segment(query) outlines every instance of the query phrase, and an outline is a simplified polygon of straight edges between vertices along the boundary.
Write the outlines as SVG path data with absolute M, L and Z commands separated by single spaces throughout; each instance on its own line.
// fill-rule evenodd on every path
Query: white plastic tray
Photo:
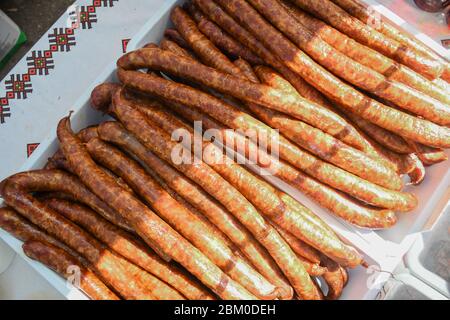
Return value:
M 386 284 L 384 288 L 385 291 L 381 292 L 377 298 L 379 300 L 447 300 L 447 298 L 441 294 L 425 284 L 418 279 L 407 273 L 396 274 L 394 279 L 391 278 Z
M 335 218 L 297 191 L 275 178 L 268 178 L 275 184 L 309 207 L 334 228 L 340 236 L 365 254 L 366 260 L 372 267 L 367 270 L 361 267 L 350 271 L 350 279 L 342 298 L 347 299 L 374 299 L 379 291 L 382 285 L 389 277 L 387 272 L 376 272 L 380 270 L 389 272 L 393 271 L 413 242 L 417 232 L 421 230 L 449 183 L 450 173 L 448 162 L 427 169 L 427 176 L 425 182 L 418 187 L 407 188 L 420 198 L 420 206 L 414 212 L 400 215 L 399 223 L 392 230 L 379 232 L 358 229 L 341 220 Z M 92 124 L 97 123 L 105 119 L 101 114 L 90 107 L 89 100 L 91 90 L 99 83 L 115 80 L 115 62 L 112 62 L 109 66 L 86 91 L 73 107 L 72 124 L 74 130 L 78 130 Z M 164 31 L 170 23 L 169 18 L 170 10 L 174 5 L 183 3 L 183 0 L 167 0 L 157 13 L 148 21 L 128 45 L 128 51 L 141 47 L 149 42 L 159 42 Z M 0 236 L 40 274 L 52 284 L 61 294 L 71 299 L 84 297 L 81 293 L 77 294 L 66 287 L 64 280 L 40 264 L 25 257 L 21 248 L 22 243 L 0 229 Z M 58 142 L 56 136 L 56 123 L 49 135 L 40 145 L 19 171 L 42 168 L 50 156 L 57 150 Z M 420 39 L 432 47 L 436 47 L 436 43 L 425 36 Z
M 443 214 L 432 229 L 423 233 L 419 236 L 409 252 L 405 255 L 405 261 L 406 265 L 410 270 L 412 274 L 450 299 L 450 283 L 444 274 L 449 272 L 448 258 L 447 253 L 450 249 L 450 238 L 449 234 L 450 222 L 450 205 L 445 210 Z

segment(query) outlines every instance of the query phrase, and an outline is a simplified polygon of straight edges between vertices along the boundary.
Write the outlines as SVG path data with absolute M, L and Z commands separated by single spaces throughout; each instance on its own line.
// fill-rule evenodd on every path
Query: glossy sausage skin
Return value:
M 32 259 L 40 262 L 56 272 L 66 279 L 71 279 L 72 275 L 79 279 L 75 279 L 75 285 L 79 285 L 79 289 L 86 293 L 92 300 L 120 300 L 94 273 L 84 267 L 76 257 L 71 255 L 67 252 L 49 243 L 33 240 L 24 243 L 23 248 L 25 254 Z M 71 270 L 75 270 L 74 274 Z

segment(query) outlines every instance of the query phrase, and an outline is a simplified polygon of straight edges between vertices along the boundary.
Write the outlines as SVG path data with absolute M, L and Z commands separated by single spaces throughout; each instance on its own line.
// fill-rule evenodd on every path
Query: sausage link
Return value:
M 374 209 L 364 206 L 326 186 L 288 165 L 272 158 L 268 154 L 258 151 L 260 150 L 252 141 L 247 139 L 243 140 L 241 135 L 234 134 L 228 130 L 222 136 L 222 141 L 232 140 L 228 145 L 245 146 L 244 154 L 258 154 L 257 158 L 259 162 L 263 167 L 268 166 L 275 176 L 283 180 L 289 184 L 303 192 L 312 199 L 336 215 L 360 227 L 373 228 L 387 228 L 395 224 L 397 220 L 394 213 L 391 211 Z M 176 112 L 192 122 L 201 120 L 204 127 L 208 129 L 224 128 L 214 120 L 208 116 L 195 109 L 186 108 L 185 106 L 179 106 L 175 103 L 171 103 L 167 105 Z
M 275 128 L 280 129 L 282 133 L 308 150 L 322 158 L 329 161 L 338 166 L 365 179 L 381 185 L 397 190 L 401 188 L 402 182 L 399 177 L 395 172 L 378 161 L 353 148 L 347 146 L 336 139 L 300 121 L 295 120 L 275 111 L 268 110 L 258 105 L 252 104 L 248 104 L 249 109 L 263 121 Z M 260 67 L 261 75 L 266 79 L 276 77 L 269 85 L 275 82 L 278 84 L 277 88 L 296 94 L 295 89 L 287 82 L 277 75 L 270 73 L 267 69 Z M 210 46 L 208 50 L 200 50 L 200 43 L 192 49 L 207 62 L 211 60 L 226 60 L 218 50 Z M 231 72 L 235 75 L 240 76 L 242 71 L 226 67 L 231 61 L 226 61 L 216 67 L 225 72 Z M 191 31 L 185 31 L 186 37 L 197 31 L 191 28 Z M 184 20 L 180 16 L 179 20 Z M 204 45 L 208 41 L 204 40 Z
M 373 28 L 387 37 L 396 40 L 401 44 L 408 47 L 422 55 L 430 59 L 435 60 L 444 65 L 444 70 L 442 76 L 441 74 L 442 79 L 446 79 L 447 82 L 450 82 L 450 66 L 449 62 L 445 60 L 435 53 L 434 51 L 418 40 L 411 36 L 401 29 L 385 20 L 381 15 L 380 19 L 375 24 L 371 23 L 373 20 L 373 12 L 364 6 L 361 2 L 352 0 L 331 0 L 349 13 L 363 22 L 370 25 Z
M 300 221 L 297 211 L 302 211 L 308 215 L 315 215 L 309 211 L 298 203 L 294 204 L 291 200 L 287 210 L 287 208 L 275 190 L 275 189 L 238 165 L 233 162 L 227 162 L 226 159 L 217 163 L 211 162 L 210 166 L 220 174 L 234 186 L 262 212 L 267 215 L 273 217 L 283 225 L 289 227 L 296 226 L 298 228 L 296 233 L 301 232 L 303 238 L 307 238 L 310 241 L 314 241 L 308 237 L 308 233 L 303 234 L 306 230 L 301 223 L 294 225 L 290 220 Z M 156 110 L 151 110 L 146 113 L 150 120 L 160 127 L 165 126 L 165 130 L 169 133 L 178 128 L 183 128 L 192 133 L 192 128 L 184 124 L 175 117 L 167 113 L 162 115 Z M 210 154 L 214 152 L 221 154 L 221 150 L 210 144 L 205 144 L 204 149 Z M 334 232 L 327 228 L 322 231 L 328 233 L 321 236 L 320 242 L 331 244 L 331 239 L 324 240 L 329 234 L 334 235 Z M 344 253 L 344 257 L 337 257 L 349 261 L 355 252 L 348 250 Z M 315 222 L 319 221 L 319 229 L 324 223 L 318 217 L 314 217 Z M 332 248 L 337 251 L 342 250 L 342 248 L 330 246 L 330 250 L 325 251 L 329 254 Z M 295 207 L 295 213 L 289 209 Z M 337 240 L 333 235 L 331 237 Z M 251 185 L 255 187 L 247 187 Z M 286 195 L 281 196 L 286 198 Z M 318 245 L 322 248 L 324 246 Z
M 330 110 L 335 111 L 334 107 L 330 103 L 323 95 L 301 77 L 287 67 L 273 54 L 267 49 L 251 34 L 237 23 L 224 11 L 212 1 L 204 0 L 194 0 L 193 2 L 204 12 L 206 16 L 219 25 L 220 27 L 231 35 L 242 44 L 249 47 L 252 51 L 263 59 L 266 63 L 270 65 L 279 72 L 291 83 L 302 96 Z M 333 125 L 328 125 L 328 122 L 322 122 L 318 121 L 314 126 L 356 148 L 364 151 L 365 144 L 364 140 L 358 132 L 342 118 L 341 119 L 335 118 Z
M 189 57 L 193 59 L 195 59 L 194 55 L 189 51 L 179 46 L 179 45 L 172 41 L 166 38 L 162 38 L 164 39 L 160 42 L 160 47 L 165 50 L 167 50 L 172 52 L 176 52 L 177 54 Z
M 283 0 L 283 4 L 288 10 L 303 26 L 339 51 L 356 61 L 367 67 L 372 69 L 392 80 L 400 82 L 446 104 L 450 104 L 450 98 L 447 93 L 426 78 L 407 67 L 395 61 L 372 49 L 361 44 L 318 19 L 313 17 L 291 3 Z
M 280 227 L 273 223 L 272 224 L 275 228 L 291 247 L 295 253 L 305 258 L 314 263 L 320 263 L 320 253 L 315 249 L 297 238 L 288 232 L 284 230 Z
M 59 215 L 53 210 L 29 194 L 32 191 L 36 191 L 35 186 L 39 184 L 39 176 L 35 177 L 33 172 L 14 174 L 6 180 L 2 193 L 2 195 L 6 203 L 32 222 L 43 229 L 48 233 L 64 243 L 86 259 L 106 283 L 112 287 L 122 296 L 126 299 L 156 299 L 149 287 L 148 289 L 141 280 L 136 278 L 137 271 L 135 267 L 120 257 L 109 251 L 101 244 L 86 232 L 71 222 Z
M 38 241 L 49 243 L 62 249 L 69 253 L 69 254 L 77 257 L 81 261 L 85 267 L 89 267 L 89 262 L 84 259 L 75 251 L 70 248 L 60 241 L 49 235 L 37 226 L 32 223 L 23 217 L 13 209 L 9 207 L 0 208 L 0 227 L 12 235 L 16 238 L 24 242 L 35 240 Z
M 446 125 L 450 124 L 450 108 L 445 104 L 405 85 L 393 79 L 389 79 L 371 68 L 359 63 L 337 50 L 319 37 L 316 36 L 304 26 L 282 6 L 279 0 L 248 0 L 257 10 L 301 49 L 318 63 L 334 74 L 352 84 L 381 98 L 393 103 L 399 107 L 441 125 Z
M 243 148 L 237 147 L 239 152 L 245 155 L 247 159 L 251 155 L 256 155 L 258 165 L 266 167 L 277 177 L 283 180 L 303 192 L 312 199 L 338 216 L 358 226 L 370 228 L 386 228 L 396 223 L 396 217 L 392 211 L 383 211 L 365 207 L 343 195 L 321 184 L 308 176 L 303 174 L 290 166 L 271 157 L 250 140 L 232 131 L 228 130 L 221 124 L 217 122 L 205 114 L 200 112 L 195 109 L 191 109 L 175 103 L 167 104 L 172 110 L 192 123 L 195 121 L 201 121 L 205 130 L 216 129 L 221 129 L 215 137 L 229 146 L 244 146 Z M 326 224 L 320 221 L 315 221 L 317 227 L 326 229 Z M 309 220 L 315 216 L 306 214 L 304 218 Z M 330 234 L 335 234 L 332 230 Z
M 356 176 L 334 166 L 324 162 L 297 147 L 278 134 L 272 129 L 254 118 L 250 115 L 239 110 L 226 103 L 207 94 L 186 86 L 172 82 L 150 74 L 143 74 L 133 71 L 126 71 L 120 69 L 118 73 L 120 79 L 129 86 L 138 90 L 158 95 L 163 98 L 197 108 L 211 115 L 218 120 L 225 122 L 227 126 L 235 129 L 250 130 L 260 133 L 270 141 L 272 138 L 279 142 L 280 157 L 322 181 L 364 201 L 377 206 L 404 211 L 409 211 L 417 205 L 417 201 L 413 195 L 386 189 Z M 172 54 L 171 58 L 183 59 Z M 195 63 L 189 59 L 189 64 Z M 227 74 L 227 78 L 233 77 Z M 215 69 L 210 69 L 215 72 Z
M 427 146 L 417 143 L 411 142 L 409 141 L 410 146 L 412 147 L 416 154 L 423 164 L 428 166 L 442 162 L 448 160 L 448 157 L 444 150 Z
M 245 169 L 245 168 L 226 158 L 221 149 L 210 143 L 204 143 L 203 148 L 204 160 L 208 160 L 204 155 L 209 155 L 215 160 L 211 161 L 207 161 L 208 164 L 246 197 L 251 203 L 265 215 L 272 218 L 295 234 L 313 245 L 318 247 L 335 258 L 345 262 L 343 264 L 355 263 L 359 258 L 355 251 L 342 244 L 332 230 L 319 218 L 312 212 L 283 193 L 277 190 Z M 144 108 L 138 109 L 147 116 L 148 120 L 169 133 L 181 128 L 190 133 L 191 137 L 190 141 L 193 142 L 193 129 L 178 118 L 158 106 L 158 108 Z M 305 226 L 309 222 L 302 220 L 303 216 L 313 222 L 313 226 Z M 311 228 L 316 231 L 316 235 L 312 236 Z M 192 143 L 187 143 L 186 145 L 189 149 Z M 126 103 L 130 101 L 123 100 L 119 103 Z M 286 203 L 282 200 L 289 198 Z M 119 93 L 115 99 L 119 100 Z M 320 239 L 313 239 L 318 235 Z M 320 228 L 323 232 L 318 232 Z M 337 241 L 337 244 L 332 241 Z
M 274 287 L 248 265 L 227 246 L 222 238 L 221 232 L 211 225 L 206 223 L 182 206 L 160 187 L 157 182 L 149 176 L 137 162 L 127 157 L 118 150 L 97 139 L 93 139 L 87 144 L 87 148 L 92 157 L 115 172 L 126 180 L 129 185 L 155 209 L 163 219 L 171 224 L 173 228 L 188 239 L 227 274 L 254 294 L 260 298 L 267 299 L 274 299 L 278 295 Z
M 257 117 L 272 127 L 280 130 L 287 138 L 321 158 L 335 165 L 364 179 L 385 187 L 396 190 L 401 189 L 402 185 L 401 178 L 391 168 L 386 166 L 385 163 L 371 157 L 364 153 L 345 144 L 339 140 L 301 121 L 286 116 L 281 113 L 259 106 L 251 107 L 250 108 Z M 293 90 L 290 84 L 269 69 L 264 67 L 257 67 L 255 70 L 265 84 L 281 86 L 287 90 Z
M 250 6 L 246 2 L 239 0 L 217 1 L 225 7 L 227 11 L 237 18 L 241 24 L 245 26 L 262 42 L 282 59 L 289 68 L 299 74 L 327 96 L 349 110 L 359 114 L 366 119 L 386 129 L 396 132 L 417 142 L 437 147 L 450 146 L 450 129 L 439 126 L 429 121 L 412 116 L 406 113 L 382 104 L 366 96 L 340 80 L 335 76 L 321 67 L 286 38 L 281 33 L 268 23 Z
M 216 69 L 205 66 L 188 58 L 181 57 L 169 52 L 158 49 L 140 49 L 121 57 L 118 61 L 118 66 L 127 69 L 136 69 L 141 67 L 155 69 L 166 72 L 178 77 L 188 79 L 246 101 L 261 104 L 279 111 L 287 113 L 327 132 L 332 132 L 333 135 L 341 134 L 346 136 L 346 131 L 350 130 L 346 121 L 335 113 L 322 106 L 307 100 L 298 95 L 287 94 L 282 91 L 274 89 L 268 86 L 253 83 L 240 77 L 228 75 Z
M 205 64 L 210 65 L 221 70 L 225 69 L 228 73 L 235 74 L 241 71 L 225 57 L 198 29 L 195 23 L 183 9 L 177 6 L 171 11 L 171 19 L 178 31 L 188 44 L 192 47 L 194 52 L 201 52 L 200 58 L 204 60 Z M 221 53 L 214 56 L 208 53 L 212 51 Z
M 63 118 L 59 124 L 57 132 L 64 155 L 82 181 L 101 198 L 125 217 L 146 242 L 150 246 L 157 244 L 161 250 L 183 266 L 218 295 L 225 299 L 251 299 L 256 298 L 228 277 L 216 266 L 199 251 L 142 203 L 131 194 L 122 188 L 112 179 L 99 170 L 80 141 L 71 131 L 69 118 Z
M 364 132 L 369 136 L 376 141 L 381 145 L 395 152 L 402 154 L 408 154 L 414 151 L 407 143 L 404 138 L 392 132 L 378 126 L 368 121 L 353 113 L 343 110 L 348 117 Z
M 326 267 L 328 271 L 323 275 L 323 277 L 328 287 L 328 291 L 326 297 L 327 300 L 334 300 L 339 299 L 342 293 L 343 289 L 345 285 L 345 277 L 347 274 L 344 275 L 341 267 L 337 263 L 326 258 L 323 258 L 323 263 Z
M 191 1 L 186 4 L 186 9 L 193 19 L 196 21 L 198 29 L 216 46 L 229 55 L 234 58 L 238 58 L 241 57 L 248 61 L 252 64 L 264 64 L 264 61 L 254 54 L 248 48 L 241 44 L 237 41 L 221 30 L 216 24 L 205 17 L 196 7 Z
M 206 289 L 196 282 L 191 280 L 186 274 L 176 267 L 162 260 L 147 247 L 142 241 L 138 240 L 128 233 L 110 223 L 86 207 L 67 201 L 68 200 L 52 199 L 46 200 L 46 204 L 50 207 L 85 229 L 116 252 L 138 266 L 151 273 L 177 290 L 190 300 L 209 300 L 214 298 Z
M 191 48 L 189 46 L 177 30 L 172 28 L 169 28 L 164 31 L 164 36 L 178 44 L 180 46 L 186 49 L 187 49 Z
M 297 292 L 303 294 L 304 298 L 313 299 L 319 298 L 316 288 L 312 286 L 311 280 L 296 256 L 279 235 L 243 196 L 219 175 L 202 161 L 196 164 L 188 163 L 174 164 L 171 159 L 171 151 L 176 145 L 165 132 L 143 119 L 140 111 L 129 106 L 121 100 L 120 91 L 114 95 L 113 111 L 114 115 L 119 118 L 125 127 L 130 131 L 149 148 L 165 160 L 173 163 L 176 168 L 192 179 L 196 181 L 209 193 L 230 210 L 253 234 L 269 252 L 287 277 Z
M 70 172 L 69 166 L 68 168 L 61 150 L 58 149 L 53 156 L 49 158 L 47 163 L 44 169 L 63 169 Z M 90 126 L 85 128 L 81 130 L 77 134 L 80 139 L 84 142 L 86 142 L 92 138 L 97 136 L 97 125 L 93 125 L 95 126 Z M 105 95 L 109 94 L 106 91 L 111 91 L 110 95 L 113 91 L 110 89 L 113 84 L 107 83 L 104 87 L 100 88 L 106 92 L 101 94 Z
M 426 77 L 432 80 L 439 77 L 443 71 L 443 65 L 439 62 L 422 55 L 392 39 L 385 36 L 374 29 L 370 26 L 363 23 L 349 14 L 338 6 L 328 0 L 320 2 L 309 0 L 292 0 L 296 5 L 309 12 L 330 24 L 337 29 L 364 44 L 376 50 L 385 55 L 390 57 L 407 66 Z
M 38 261 L 53 270 L 66 279 L 70 279 L 72 277 L 71 268 L 76 267 L 77 269 L 75 285 L 85 293 L 93 300 L 120 300 L 95 274 L 83 266 L 83 265 L 78 259 L 59 247 L 52 244 L 41 241 L 32 240 L 24 243 L 23 246 L 24 253 L 30 258 Z
M 278 286 L 285 289 L 281 297 L 289 300 L 292 296 L 292 289 L 286 281 L 273 260 L 245 227 L 221 205 L 218 203 L 199 186 L 176 170 L 167 163 L 159 158 L 146 148 L 119 124 L 115 122 L 104 122 L 99 127 L 100 138 L 116 145 L 137 157 L 157 174 L 172 188 L 199 210 L 224 232 L 247 257 L 261 274 Z
M 421 183 L 424 180 L 426 172 L 425 168 L 423 164 L 418 157 L 414 154 L 410 154 L 409 156 L 410 160 L 413 164 L 413 170 L 408 174 L 410 178 L 410 184 L 416 185 Z
M 133 231 L 132 227 L 115 211 L 104 202 L 100 200 L 97 196 L 87 189 L 85 185 L 75 176 L 60 170 L 37 170 L 32 173 L 36 180 L 36 184 L 32 187 L 37 191 L 57 191 L 66 193 L 78 201 L 85 204 L 114 224 L 119 226 L 129 231 Z M 27 176 L 25 172 L 23 176 Z

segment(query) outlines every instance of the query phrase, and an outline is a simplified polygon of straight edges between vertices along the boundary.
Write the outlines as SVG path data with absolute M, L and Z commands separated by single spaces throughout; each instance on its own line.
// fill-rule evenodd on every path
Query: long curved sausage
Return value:
M 301 96 L 318 104 L 334 112 L 335 110 L 329 101 L 318 91 L 301 77 L 291 70 L 285 65 L 271 52 L 267 49 L 250 33 L 246 29 L 242 27 L 220 7 L 212 1 L 204 0 L 194 0 L 193 2 L 204 12 L 206 16 L 219 25 L 222 29 L 229 33 L 242 44 L 248 46 L 252 51 L 263 59 L 267 63 L 283 75 L 296 89 Z M 362 136 L 344 118 L 334 118 L 334 126 L 329 126 L 325 123 L 319 122 L 315 123 L 315 127 L 319 128 L 325 132 L 360 150 L 364 151 L 367 146 Z
M 362 200 L 377 206 L 404 211 L 409 211 L 417 205 L 417 200 L 410 194 L 389 190 L 362 179 L 327 163 L 323 162 L 310 154 L 300 149 L 278 134 L 272 129 L 246 113 L 240 111 L 228 104 L 205 93 L 184 85 L 172 82 L 150 74 L 145 74 L 133 71 L 118 70 L 119 77 L 126 85 L 138 90 L 155 94 L 163 98 L 178 102 L 188 106 L 199 108 L 233 129 L 250 130 L 260 132 L 270 140 L 275 137 L 279 143 L 279 151 L 282 158 L 309 174 L 316 177 L 322 181 Z M 194 63 L 189 58 L 189 64 Z M 176 56 L 179 60 L 183 57 Z M 233 77 L 227 74 L 228 78 Z
M 368 156 L 379 162 L 382 162 L 384 166 L 389 167 L 399 173 L 399 165 L 395 163 L 393 159 L 387 157 L 383 154 L 379 150 L 370 139 L 361 132 L 359 134 L 361 138 L 361 145 L 354 148 L 363 152 Z M 233 62 L 242 70 L 242 72 L 246 75 L 248 79 L 256 83 L 260 81 L 253 68 L 244 59 L 238 59 Z M 283 82 L 277 81 L 279 76 L 275 76 L 275 73 L 266 74 L 267 85 L 268 84 L 276 87 L 281 84 L 287 83 L 281 87 L 283 88 L 291 90 L 293 86 L 289 85 L 283 78 Z M 314 97 L 310 97 L 313 101 L 320 102 L 319 100 L 314 99 Z M 262 109 L 267 111 L 267 108 Z M 250 109 L 253 106 L 249 106 Z
M 179 170 L 199 183 L 205 190 L 228 208 L 253 234 L 269 252 L 290 281 L 296 291 L 306 299 L 317 299 L 319 296 L 316 288 L 312 286 L 311 280 L 296 256 L 279 235 L 241 194 L 202 161 L 193 165 L 189 163 L 172 164 Z M 171 149 L 176 146 L 167 134 L 144 119 L 140 111 L 120 101 L 121 91 L 114 95 L 112 110 L 115 116 L 119 118 L 123 125 L 137 137 L 143 144 L 165 160 L 172 162 Z
M 327 284 L 328 288 L 328 293 L 327 291 L 326 299 L 331 300 L 336 300 L 341 296 L 343 289 L 345 285 L 347 273 L 335 262 L 325 257 L 323 259 L 323 265 L 329 270 L 322 276 Z
M 446 104 L 450 104 L 450 98 L 447 93 L 431 81 L 407 67 L 395 61 L 372 49 L 361 44 L 318 19 L 308 14 L 291 3 L 284 1 L 283 4 L 296 19 L 306 28 L 339 51 L 356 61 L 374 70 L 383 75 L 388 79 L 400 82 L 413 88 L 421 92 Z
M 291 299 L 293 294 L 292 289 L 284 278 L 276 264 L 264 248 L 260 245 L 249 231 L 233 216 L 221 205 L 218 203 L 199 186 L 169 165 L 168 163 L 160 159 L 143 145 L 117 122 L 104 122 L 99 127 L 100 138 L 106 141 L 113 143 L 122 149 L 132 154 L 138 158 L 150 168 L 172 188 L 182 196 L 206 216 L 226 234 L 245 255 L 249 259 L 259 272 L 276 285 L 285 289 L 280 298 L 287 299 Z
M 373 28 L 386 36 L 393 39 L 406 46 L 433 60 L 436 60 L 444 65 L 444 70 L 441 78 L 450 83 L 450 63 L 433 52 L 434 51 L 396 26 L 386 21 L 382 17 L 374 23 L 370 23 L 373 21 L 373 16 L 374 12 L 365 7 L 363 4 L 355 0 L 331 0 L 334 2 L 352 15 Z
M 272 127 L 277 129 L 288 138 L 295 143 L 321 158 L 335 165 L 364 179 L 389 188 L 398 189 L 402 184 L 399 177 L 392 168 L 387 166 L 385 163 L 373 158 L 362 152 L 349 146 L 337 139 L 303 122 L 284 115 L 282 113 L 259 106 L 255 107 L 250 106 L 250 108 L 257 117 Z M 255 70 L 260 78 L 267 84 L 275 84 L 288 90 L 293 90 L 289 83 L 269 69 L 265 67 L 257 67 Z M 390 184 L 385 184 L 388 179 Z
M 339 30 L 366 45 L 390 57 L 407 66 L 426 77 L 432 80 L 439 77 L 443 71 L 443 65 L 438 61 L 424 56 L 408 47 L 401 44 L 395 40 L 387 37 L 377 31 L 370 26 L 363 23 L 359 20 L 355 18 L 329 0 L 319 2 L 312 0 L 292 0 L 296 5 L 320 18 Z
M 16 238 L 24 242 L 34 240 L 40 241 L 44 242 L 49 243 L 60 248 L 64 250 L 70 254 L 77 257 L 83 264 L 85 267 L 89 267 L 89 262 L 80 256 L 76 251 L 65 245 L 65 244 L 51 236 L 35 225 L 23 217 L 13 209 L 9 207 L 2 207 L 0 210 L 0 227 L 9 233 Z
M 398 133 L 415 141 L 428 145 L 439 147 L 450 146 L 450 129 L 439 126 L 429 121 L 421 119 L 382 104 L 366 96 L 340 80 L 335 76 L 321 67 L 286 38 L 281 33 L 268 23 L 247 3 L 240 0 L 218 1 L 222 5 L 257 37 L 262 42 L 281 58 L 288 67 L 299 74 L 323 93 L 349 110 L 359 114 L 366 119 L 384 128 Z M 266 102 L 267 106 L 270 107 L 270 102 Z M 242 88 L 242 83 L 238 84 Z
M 291 118 L 273 110 L 269 110 L 261 106 L 249 103 L 248 106 L 251 111 L 258 116 L 261 120 L 274 128 L 279 129 L 285 136 L 311 152 L 343 169 L 355 174 L 365 179 L 386 187 L 397 190 L 401 187 L 402 183 L 398 175 L 391 168 L 387 168 L 384 163 L 370 157 L 356 149 L 349 147 L 340 141 L 329 135 L 300 121 Z M 212 66 L 216 66 L 219 70 L 239 76 L 245 75 L 242 70 L 229 67 L 232 63 L 225 58 L 221 53 L 204 39 L 201 43 L 196 43 L 190 40 L 188 42 L 199 57 L 203 57 L 207 65 L 212 60 L 217 62 Z M 265 67 L 259 67 L 260 75 L 265 79 L 271 78 L 275 77 L 276 86 L 272 86 L 279 89 L 296 94 L 295 89 L 286 81 L 279 76 L 270 72 Z M 188 19 L 178 7 L 171 15 L 181 22 L 178 23 L 190 24 Z M 192 25 L 191 28 L 185 28 L 183 33 L 186 38 L 191 38 L 199 32 Z M 217 61 L 223 61 L 219 64 Z
M 213 51 L 218 51 L 218 50 L 197 28 L 195 23 L 184 10 L 177 6 L 171 11 L 171 20 L 180 34 L 191 47 L 193 47 L 194 52 L 200 51 L 205 53 L 201 55 L 201 59 L 206 61 L 205 63 L 220 69 L 226 69 L 228 73 L 234 74 L 239 73 L 239 69 L 227 59 L 225 55 L 220 52 L 220 55 L 213 56 L 207 53 Z
M 71 222 L 61 216 L 37 199 L 28 193 L 35 190 L 35 182 L 33 178 L 33 172 L 14 174 L 7 179 L 3 188 L 2 193 L 3 198 L 8 205 L 12 207 L 22 215 L 57 239 L 63 242 L 91 263 L 92 268 L 99 274 L 104 281 L 111 286 L 122 296 L 127 299 L 156 299 L 150 289 L 137 276 L 142 270 L 129 263 L 124 259 L 106 249 L 106 248 L 86 232 Z
M 320 254 L 317 250 L 300 240 L 291 234 L 275 224 L 272 224 L 290 246 L 294 252 L 310 261 L 314 263 L 320 263 L 321 259 Z
M 63 215 L 68 219 L 74 222 L 84 228 L 116 252 L 120 254 L 136 265 L 151 273 L 177 290 L 190 300 L 207 300 L 214 299 L 213 295 L 199 284 L 191 279 L 177 267 L 162 260 L 145 245 L 145 243 L 135 239 L 132 235 L 118 228 L 88 208 L 84 206 L 64 200 L 52 198 L 45 201 L 48 206 Z
M 371 228 L 388 228 L 396 223 L 396 219 L 395 214 L 391 211 L 381 210 L 365 207 L 346 196 L 326 186 L 279 160 L 262 151 L 254 142 L 228 129 L 207 115 L 197 110 L 173 103 L 168 103 L 169 108 L 192 123 L 195 121 L 202 121 L 204 130 L 219 129 L 217 137 L 230 146 L 245 146 L 244 150 L 235 150 L 244 154 L 248 159 L 249 155 L 256 155 L 257 163 L 262 167 L 268 167 L 274 175 L 310 197 L 311 199 L 330 211 L 335 215 L 351 223 L 360 227 Z
M 279 0 L 248 0 L 257 10 L 301 49 L 318 63 L 334 74 L 346 81 L 364 90 L 372 93 L 380 98 L 390 102 L 401 108 L 441 125 L 446 125 L 450 124 L 450 110 L 449 106 L 401 83 L 385 76 L 366 66 L 357 62 L 330 45 L 320 37 L 318 37 L 311 32 L 304 26 L 282 6 Z
M 73 276 L 70 271 L 72 267 L 77 267 L 77 277 L 78 277 L 76 285 L 92 299 L 95 300 L 120 300 L 95 274 L 83 266 L 77 258 L 64 250 L 49 243 L 33 240 L 25 242 L 22 246 L 25 254 L 32 259 L 40 262 L 56 272 L 66 279 L 69 279 Z
M 194 58 L 193 54 L 187 50 L 179 46 L 179 45 L 172 41 L 166 38 L 163 38 L 160 43 L 160 47 L 165 50 L 167 50 L 173 52 L 177 52 L 177 54 Z
M 318 247 L 332 257 L 344 262 L 348 264 L 350 261 L 358 259 L 358 254 L 340 242 L 330 228 L 324 227 L 324 222 L 305 207 L 291 199 L 286 204 L 284 201 L 288 196 L 280 191 L 276 190 L 267 183 L 234 162 L 223 158 L 223 161 L 210 161 L 208 164 L 238 190 L 258 209 L 264 214 L 309 243 L 314 247 Z M 193 136 L 193 129 L 171 114 L 162 110 L 156 110 L 151 108 L 147 108 L 146 114 L 149 120 L 169 133 L 180 128 L 186 129 Z M 219 159 L 224 156 L 221 149 L 210 143 L 204 143 L 203 147 L 204 151 L 204 158 L 208 154 Z M 316 222 L 312 225 L 308 225 L 308 220 L 303 217 L 307 216 Z M 312 230 L 316 231 L 315 235 Z
M 278 294 L 275 287 L 259 274 L 228 247 L 222 238 L 223 234 L 212 225 L 200 219 L 170 196 L 154 179 L 149 176 L 137 162 L 127 157 L 117 149 L 98 139 L 92 139 L 87 145 L 87 149 L 93 158 L 109 168 L 124 179 L 156 212 L 176 230 L 198 248 L 213 262 L 232 278 L 261 299 L 275 299 Z
M 151 246 L 156 244 L 167 254 L 182 265 L 219 296 L 225 299 L 254 299 L 255 297 L 249 293 L 242 287 L 233 281 L 199 251 L 142 203 L 131 194 L 122 188 L 112 179 L 101 172 L 90 157 L 87 151 L 80 141 L 71 131 L 69 118 L 63 118 L 59 124 L 57 132 L 64 155 L 82 181 L 100 197 L 125 217 L 146 242 Z
M 299 94 L 294 95 L 285 93 L 267 86 L 255 84 L 242 78 L 228 75 L 213 68 L 207 67 L 190 59 L 181 57 L 169 52 L 158 49 L 141 49 L 121 57 L 118 61 L 118 66 L 127 69 L 137 69 L 141 67 L 149 67 L 170 73 L 175 76 L 189 79 L 240 99 L 250 102 L 262 104 L 279 111 L 287 113 L 329 133 L 333 135 L 346 135 L 350 129 L 348 123 L 340 116 L 326 108 L 303 98 Z M 201 80 L 199 76 L 199 71 L 202 76 Z
M 164 31 L 164 36 L 178 44 L 180 46 L 186 49 L 189 49 L 189 45 L 187 44 L 183 38 L 176 29 L 170 28 L 169 28 Z
M 414 149 L 415 153 L 424 165 L 429 166 L 448 160 L 448 157 L 444 150 L 438 148 L 434 148 L 417 143 L 411 142 L 410 143 L 411 147 Z
M 66 193 L 78 201 L 85 204 L 114 224 L 119 226 L 129 231 L 133 231 L 132 227 L 116 212 L 97 197 L 97 196 L 87 189 L 85 185 L 75 176 L 64 171 L 55 169 L 56 170 L 47 170 L 35 170 L 32 175 L 35 183 L 33 187 L 37 191 L 54 191 Z M 22 174 L 25 176 L 28 174 L 24 173 Z
M 205 17 L 196 7 L 192 2 L 187 2 L 184 7 L 195 21 L 199 30 L 200 31 L 219 48 L 233 58 L 237 58 L 241 57 L 253 64 L 264 64 L 264 61 L 254 54 L 253 52 L 243 45 L 242 45 L 223 31 L 214 23 Z

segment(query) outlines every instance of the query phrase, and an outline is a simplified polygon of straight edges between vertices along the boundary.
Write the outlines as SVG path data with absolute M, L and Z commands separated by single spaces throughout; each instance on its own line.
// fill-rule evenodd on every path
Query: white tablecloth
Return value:
M 0 83 L 0 180 L 16 171 L 55 125 L 58 119 L 66 115 L 75 101 L 96 78 L 108 64 L 117 59 L 124 51 L 127 43 L 146 21 L 151 17 L 165 0 L 79 0 L 64 13 Z M 68 28 L 75 21 L 74 28 Z

